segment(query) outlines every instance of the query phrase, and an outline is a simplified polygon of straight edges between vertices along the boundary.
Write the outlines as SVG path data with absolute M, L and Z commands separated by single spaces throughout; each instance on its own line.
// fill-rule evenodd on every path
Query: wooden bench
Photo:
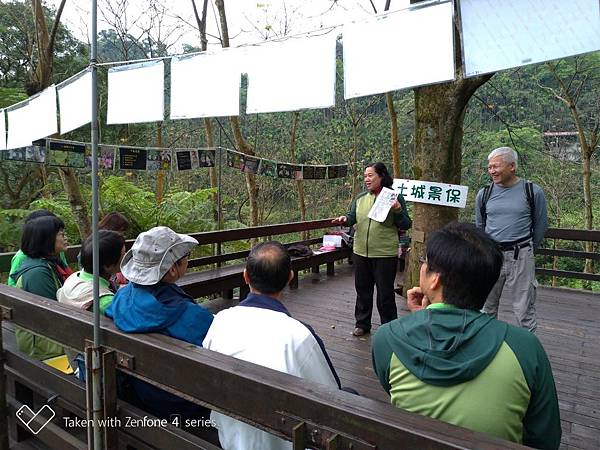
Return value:
M 196 272 L 189 272 L 177 282 L 188 294 L 195 298 L 210 295 L 216 293 L 222 293 L 223 298 L 231 298 L 233 289 L 240 288 L 240 300 L 244 299 L 248 292 L 248 287 L 243 279 L 243 271 L 246 264 L 235 264 L 237 265 L 227 266 Z M 334 263 L 337 261 L 350 258 L 352 253 L 351 249 L 345 247 L 329 252 L 314 254 L 310 256 L 292 258 L 292 269 L 295 273 L 295 277 L 290 283 L 290 288 L 295 289 L 298 285 L 298 274 L 301 270 L 310 269 L 317 274 L 319 270 L 319 266 L 326 265 L 328 275 L 334 275 Z
M 234 417 L 291 441 L 295 450 L 307 448 L 328 449 L 380 450 L 406 448 L 451 449 L 520 449 L 524 447 L 398 409 L 389 404 L 361 397 L 207 350 L 162 335 L 150 334 L 126 334 L 116 329 L 108 319 L 102 318 L 100 331 L 103 381 L 102 389 L 104 417 L 120 419 L 114 426 L 104 428 L 106 449 L 217 449 L 200 436 L 171 426 L 129 427 L 125 425 L 128 418 L 141 418 L 149 415 L 116 398 L 116 372 L 121 371 L 140 378 L 189 400 Z M 6 415 L 0 403 L 0 439 L 9 422 L 12 438 L 41 441 L 53 449 L 86 449 L 89 430 L 75 432 L 61 425 L 61 417 L 55 418 L 36 435 L 28 435 L 13 414 L 26 403 L 35 411 L 50 397 L 57 398 L 52 404 L 58 415 L 66 412 L 85 418 L 88 410 L 90 391 L 80 382 L 22 354 L 7 346 L 0 346 L 3 362 L 0 366 L 0 380 L 7 380 L 7 386 L 0 382 L 0 399 L 7 398 L 11 412 Z M 89 312 L 76 309 L 6 286 L 0 286 L 0 308 L 2 321 L 30 330 L 35 330 L 64 345 L 91 353 L 86 343 L 93 335 L 93 320 Z M 10 324 L 4 324 L 5 336 L 10 333 Z

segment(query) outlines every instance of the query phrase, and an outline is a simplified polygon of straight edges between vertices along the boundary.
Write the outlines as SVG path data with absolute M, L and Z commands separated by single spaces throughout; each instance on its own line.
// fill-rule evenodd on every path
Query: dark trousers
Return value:
M 389 322 L 397 318 L 397 311 L 395 300 L 394 284 L 397 266 L 397 257 L 366 258 L 355 254 L 353 258 L 355 269 L 355 285 L 357 296 L 355 309 L 356 327 L 369 331 L 371 327 L 371 320 L 373 304 L 373 299 L 374 287 L 377 286 L 377 307 L 381 320 L 382 324 Z

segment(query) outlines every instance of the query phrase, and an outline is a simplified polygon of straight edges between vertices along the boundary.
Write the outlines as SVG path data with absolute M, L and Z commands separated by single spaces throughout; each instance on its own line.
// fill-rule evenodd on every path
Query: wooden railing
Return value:
M 220 244 L 226 242 L 251 239 L 268 236 L 274 237 L 286 234 L 312 230 L 331 228 L 331 218 L 312 221 L 300 222 L 218 231 L 203 232 L 191 234 L 203 245 L 208 244 Z M 590 230 L 551 228 L 546 233 L 546 239 L 558 239 L 564 241 L 584 241 L 600 243 L 600 231 Z M 248 250 L 192 259 L 189 264 L 189 268 L 212 264 L 221 264 L 226 262 L 246 258 Z M 549 256 L 588 259 L 600 262 L 600 253 L 561 249 L 539 248 L 536 254 Z M 561 270 L 538 267 L 535 272 L 540 275 L 579 279 L 583 280 L 600 281 L 600 274 Z M 10 261 L 14 253 L 0 253 L 0 273 L 8 273 L 10 266 Z M 76 262 L 81 246 L 70 246 L 67 251 L 67 259 L 71 262 Z M 319 237 L 294 243 L 313 244 L 319 242 Z M 127 247 L 132 246 L 133 240 L 128 240 Z
M 116 398 L 115 381 L 117 370 L 141 378 L 188 400 L 232 416 L 293 442 L 293 448 L 378 450 L 406 448 L 449 449 L 519 449 L 525 447 L 395 408 L 389 404 L 351 394 L 204 349 L 161 335 L 126 334 L 117 330 L 111 321 L 102 317 L 100 335 L 102 344 L 104 417 L 121 419 L 104 429 L 107 448 L 162 449 L 216 449 L 215 445 L 204 439 L 203 430 L 181 430 L 170 426 L 126 427 L 126 419 L 149 415 Z M 0 439 L 8 424 L 13 440 L 36 439 L 55 449 L 87 449 L 85 429 L 73 434 L 73 429 L 61 425 L 68 414 L 85 418 L 88 395 L 84 384 L 18 352 L 0 340 L 0 354 L 5 358 L 0 367 L 0 380 L 7 376 L 7 393 L 0 392 L 0 399 L 7 398 L 10 412 L 0 418 Z M 73 308 L 0 284 L 0 306 L 4 339 L 8 342 L 13 326 L 37 331 L 65 346 L 89 353 L 88 344 L 93 332 L 93 320 L 89 312 Z M 56 399 L 52 405 L 58 415 L 35 436 L 27 433 L 24 426 L 15 417 L 15 411 L 26 403 L 35 412 L 51 396 Z
M 200 245 L 212 244 L 216 244 L 241 240 L 246 240 L 268 236 L 275 237 L 281 235 L 312 230 L 332 228 L 331 219 L 322 219 L 320 220 L 288 223 L 245 228 L 231 229 L 227 230 L 193 233 L 189 235 L 198 240 Z M 247 255 L 247 251 L 205 257 L 194 259 L 190 261 L 189 267 L 195 267 L 203 265 L 225 262 L 231 260 L 245 258 Z M 7 273 L 10 268 L 10 262 L 15 252 L 0 253 L 0 273 Z M 81 249 L 81 245 L 68 247 L 65 253 L 68 262 L 73 263 L 77 263 L 77 257 Z M 320 238 L 309 239 L 309 240 L 294 242 L 295 243 L 313 244 L 319 242 Z M 129 249 L 135 240 L 131 239 L 126 241 L 126 247 Z
M 556 239 L 564 241 L 593 242 L 598 249 L 600 241 L 600 231 L 596 230 L 562 229 L 560 228 L 549 228 L 545 236 L 547 245 L 551 239 Z M 600 252 L 585 252 L 585 251 L 548 248 L 544 247 L 537 250 L 535 254 L 556 257 L 565 257 L 581 259 L 589 259 L 600 262 Z M 570 271 L 537 267 L 536 274 L 544 276 L 571 278 L 583 280 L 600 281 L 600 274 L 597 268 L 595 273 L 587 273 L 576 271 Z

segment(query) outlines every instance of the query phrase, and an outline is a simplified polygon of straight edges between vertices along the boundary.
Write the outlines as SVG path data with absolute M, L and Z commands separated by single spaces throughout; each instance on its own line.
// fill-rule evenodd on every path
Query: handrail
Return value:
M 201 245 L 256 238 L 331 227 L 331 218 L 309 221 L 287 223 L 235 229 L 194 233 L 189 235 L 198 240 Z M 600 242 L 600 230 L 592 230 L 555 228 L 549 228 L 544 236 L 548 239 L 557 239 L 577 241 Z M 557 256 L 599 260 L 600 256 L 595 253 L 556 249 L 541 248 L 536 252 L 541 255 Z M 541 275 L 546 275 L 600 281 L 600 274 L 586 274 L 582 272 L 564 271 L 541 268 L 537 268 L 536 272 Z M 234 252 L 217 256 L 192 259 L 190 267 L 242 258 L 243 252 Z M 10 261 L 15 252 L 0 253 L 0 273 L 8 272 L 10 265 Z M 70 246 L 67 251 L 67 259 L 72 262 L 76 261 L 77 256 L 80 251 L 80 246 Z M 128 248 L 133 244 L 133 240 L 128 240 L 126 244 Z
M 161 335 L 126 334 L 120 331 L 107 319 L 101 321 L 102 341 L 106 347 L 127 355 L 123 371 L 168 388 L 213 409 L 233 416 L 289 440 L 298 439 L 303 447 L 331 448 L 332 443 L 354 443 L 354 448 L 376 448 L 381 450 L 403 448 L 456 449 L 476 448 L 481 449 L 520 449 L 525 447 L 396 408 L 389 404 L 351 394 L 201 348 Z M 5 318 L 26 329 L 40 329 L 41 324 L 53 324 L 44 328 L 44 335 L 67 346 L 81 349 L 85 340 L 91 338 L 93 323 L 89 312 L 74 309 L 8 286 L 0 286 L 0 303 Z M 222 395 L 223 387 L 235 391 L 233 395 Z M 164 370 L 164 367 L 185 367 L 185 370 Z M 306 440 L 300 440 L 305 428 Z
M 333 227 L 331 218 L 317 220 L 268 225 L 254 227 L 240 228 L 217 231 L 211 231 L 194 233 L 188 234 L 199 241 L 200 245 L 218 243 L 269 236 L 273 236 L 297 232 Z M 10 268 L 10 261 L 16 252 L 5 252 L 0 254 L 0 273 L 8 272 Z M 79 253 L 81 249 L 80 245 L 68 246 L 66 253 L 67 260 L 70 262 L 76 262 Z M 131 239 L 126 241 L 126 247 L 129 249 L 135 240 Z

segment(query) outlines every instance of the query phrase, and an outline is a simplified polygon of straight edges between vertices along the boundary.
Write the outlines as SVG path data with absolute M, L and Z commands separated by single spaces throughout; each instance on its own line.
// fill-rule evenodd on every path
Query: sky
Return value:
M 295 35 L 325 27 L 334 26 L 372 16 L 374 12 L 370 0 L 225 0 L 225 7 L 228 21 L 229 33 L 232 46 L 254 43 L 284 35 Z M 98 30 L 108 29 L 115 20 L 114 15 L 109 12 L 109 6 L 116 10 L 118 5 L 127 3 L 126 12 L 117 14 L 121 23 L 126 24 L 132 35 L 141 33 L 138 25 L 149 27 L 150 21 L 148 11 L 153 11 L 153 5 L 162 9 L 164 19 L 160 28 L 155 22 L 152 26 L 154 36 L 160 32 L 164 39 L 171 42 L 172 46 L 168 51 L 173 54 L 181 53 L 183 44 L 199 45 L 199 35 L 194 31 L 195 21 L 190 0 L 98 0 Z M 63 23 L 80 39 L 87 42 L 90 17 L 90 0 L 67 0 L 62 17 Z M 217 39 L 210 36 L 218 36 L 217 13 L 213 0 L 209 0 L 207 31 L 210 46 L 217 45 Z M 396 10 L 408 6 L 410 0 L 392 0 L 391 9 Z M 385 0 L 371 0 L 379 12 L 383 12 Z M 61 0 L 47 0 L 48 3 L 57 7 Z M 197 7 L 201 9 L 203 0 L 196 0 Z

